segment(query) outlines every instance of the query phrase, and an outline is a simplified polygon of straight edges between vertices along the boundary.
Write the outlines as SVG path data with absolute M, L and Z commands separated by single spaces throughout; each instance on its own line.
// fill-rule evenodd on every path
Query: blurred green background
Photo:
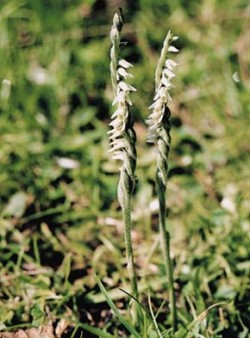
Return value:
M 97 299 L 86 301 L 89 291 L 98 291 L 92 272 L 97 272 L 109 288 L 114 288 L 127 278 L 124 264 L 121 216 L 116 198 L 119 165 L 110 160 L 107 137 L 108 125 L 113 110 L 109 66 L 109 32 L 113 14 L 119 5 L 123 7 L 125 21 L 122 40 L 124 44 L 121 55 L 134 65 L 132 84 L 138 89 L 132 98 L 138 142 L 138 183 L 135 191 L 133 217 L 135 226 L 133 235 L 139 273 L 145 289 L 156 275 L 164 274 L 162 261 L 157 248 L 157 207 L 154 188 L 154 149 L 146 144 L 145 119 L 154 94 L 154 71 L 163 41 L 169 28 L 180 37 L 176 44 L 181 52 L 174 58 L 178 63 L 175 87 L 172 91 L 172 143 L 169 186 L 168 191 L 169 225 L 172 233 L 176 280 L 179 296 L 178 305 L 188 321 L 190 301 L 199 313 L 215 302 L 225 300 L 223 320 L 216 313 L 211 320 L 211 330 L 223 332 L 223 337 L 235 337 L 236 332 L 243 332 L 242 337 L 247 337 L 249 325 L 250 216 L 250 141 L 249 123 L 250 119 L 250 6 L 248 1 L 240 0 L 169 1 L 157 0 L 81 0 L 1 0 L 0 9 L 0 262 L 1 269 L 0 318 L 2 330 L 22 323 L 37 325 L 48 316 L 47 305 L 55 319 L 65 316 L 100 326 L 100 318 L 94 316 Z M 154 287 L 155 299 L 163 293 L 160 278 Z M 38 319 L 34 308 L 40 310 Z M 86 314 L 92 313 L 92 320 Z

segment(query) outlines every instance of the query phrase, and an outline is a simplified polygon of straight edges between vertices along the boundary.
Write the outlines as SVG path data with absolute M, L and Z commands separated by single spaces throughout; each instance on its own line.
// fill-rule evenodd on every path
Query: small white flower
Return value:
M 172 40 L 173 42 L 177 40 L 178 38 L 179 40 L 179 36 L 172 36 Z
M 169 80 L 169 79 L 164 76 L 163 78 L 162 76 L 161 83 L 167 88 L 165 89 L 170 90 L 173 86 Z
M 118 150 L 120 150 L 120 149 L 125 147 L 124 139 L 120 138 L 122 139 L 118 139 L 111 143 L 112 148 L 114 152 Z
M 115 111 L 111 117 L 111 119 L 113 119 L 118 116 L 122 114 L 123 112 L 123 108 L 119 106 L 117 110 Z
M 123 59 L 119 60 L 118 64 L 122 67 L 127 69 L 128 68 L 133 67 L 133 65 L 125 60 L 126 59 Z
M 156 104 L 156 102 L 154 102 L 147 108 L 150 109 L 154 109 Z
M 117 160 L 125 161 L 124 160 L 124 156 L 123 152 L 118 151 L 120 152 L 114 153 L 114 156 L 113 154 L 112 159 Z
M 125 99 L 127 103 L 131 106 L 132 105 L 132 101 L 131 101 L 129 96 L 127 92 Z
M 126 127 L 119 129 L 115 129 L 115 126 L 112 131 L 109 133 L 110 135 L 109 139 L 112 140 L 116 140 L 116 138 L 120 137 L 122 134 L 125 128 Z
M 167 88 L 164 86 L 162 86 L 159 91 L 160 93 L 161 101 L 164 101 L 162 102 L 167 103 L 168 97 L 169 99 L 168 93 L 169 95 Z
M 157 126 L 157 124 L 161 122 L 163 117 L 162 110 L 159 109 L 158 111 L 154 111 L 151 115 L 150 119 L 148 120 L 151 120 L 151 125 L 152 123 Z
M 168 51 L 171 52 L 176 53 L 180 51 L 175 47 L 171 45 L 170 47 L 169 45 Z
M 174 61 L 170 59 L 167 59 L 165 63 L 166 67 L 171 70 L 177 66 L 177 63 Z
M 122 102 L 125 106 L 126 97 L 126 93 L 122 90 L 118 90 L 115 98 L 113 102 L 113 105 L 120 104 L 122 104 Z
M 123 131 L 125 128 L 124 120 L 118 117 L 118 118 L 115 119 L 110 122 L 109 125 L 113 127 L 115 130 L 119 131 Z
M 159 99 L 155 101 L 149 108 L 150 109 L 152 109 L 156 111 L 161 110 L 162 106 L 161 99 Z M 151 116 L 153 114 L 152 112 Z
M 125 68 L 120 67 L 119 69 L 118 67 L 117 73 L 122 76 L 122 77 L 126 79 L 129 78 L 133 78 L 133 75 L 129 73 L 125 70 Z
M 129 91 L 136 91 L 136 89 L 132 86 L 128 84 L 123 81 L 121 81 L 118 83 L 118 87 L 124 91 L 124 92 Z
M 170 69 L 166 68 L 163 70 L 163 71 L 162 75 L 167 77 L 169 80 L 175 77 L 175 75 Z
M 125 91 L 118 89 L 118 90 L 115 100 L 113 101 L 113 105 L 119 104 L 117 105 L 122 106 L 124 106 L 125 107 L 127 102 L 130 105 L 132 105 L 132 103 L 129 97 L 129 91 Z

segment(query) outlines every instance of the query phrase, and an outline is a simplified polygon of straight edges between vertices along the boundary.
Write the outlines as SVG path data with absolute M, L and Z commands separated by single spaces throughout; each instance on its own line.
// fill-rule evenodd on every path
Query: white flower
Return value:
M 118 64 L 122 67 L 127 69 L 128 68 L 133 67 L 133 65 L 125 60 L 126 59 L 123 59 L 119 60 Z
M 163 45 L 161 56 L 156 70 L 156 93 L 154 97 L 154 103 L 148 108 L 153 110 L 146 121 L 149 126 L 149 133 L 148 142 L 155 142 L 159 133 L 162 127 L 162 121 L 165 113 L 165 109 L 168 104 L 168 102 L 172 100 L 171 96 L 169 92 L 173 86 L 171 80 L 175 77 L 174 68 L 176 67 L 177 63 L 171 59 L 168 58 L 165 60 L 167 52 L 178 52 L 177 48 L 171 45 L 171 42 L 175 41 L 178 37 L 171 36 L 171 31 L 167 35 Z
M 164 76 L 163 76 L 161 80 L 161 84 L 163 84 L 167 90 L 170 90 L 173 86 L 171 82 L 170 83 L 169 79 Z
M 176 41 L 176 40 L 180 38 L 177 36 L 172 36 L 172 42 Z
M 118 116 L 122 114 L 123 112 L 123 107 L 119 106 L 116 111 L 115 111 L 111 117 L 111 119 L 113 119 Z
M 137 91 L 134 87 L 126 83 L 124 80 L 133 77 L 132 74 L 128 73 L 127 69 L 132 66 L 130 63 L 123 59 L 118 62 L 118 67 L 116 75 L 117 81 L 116 96 L 112 104 L 118 106 L 112 116 L 112 120 L 109 125 L 113 128 L 108 133 L 110 136 L 110 151 L 113 152 L 113 159 L 124 160 L 123 151 L 126 147 L 126 141 L 124 138 L 124 134 L 126 127 L 128 116 L 129 116 L 128 105 L 133 105 L 129 97 L 129 93 L 132 91 Z
M 129 91 L 136 91 L 136 89 L 132 86 L 128 84 L 123 81 L 121 81 L 118 83 L 118 87 L 124 91 L 124 92 Z
M 168 51 L 171 52 L 176 53 L 180 51 L 175 47 L 173 46 L 169 46 Z
M 166 67 L 171 70 L 177 66 L 177 63 L 174 61 L 170 59 L 167 59 L 165 62 Z
M 174 76 L 175 78 L 175 74 L 170 70 L 171 69 L 165 68 L 163 71 L 162 75 L 167 77 L 169 80 L 173 78 Z
M 125 79 L 130 78 L 134 77 L 133 76 L 132 74 L 128 73 L 125 69 L 125 68 L 120 67 L 119 69 L 118 67 L 117 73 Z

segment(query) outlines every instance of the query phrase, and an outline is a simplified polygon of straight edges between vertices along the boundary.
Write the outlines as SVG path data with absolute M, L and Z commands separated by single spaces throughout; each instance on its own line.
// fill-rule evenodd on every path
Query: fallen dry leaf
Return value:
M 69 326 L 67 321 L 63 319 L 61 319 L 58 323 L 55 330 L 54 331 L 54 327 L 50 324 L 42 326 L 38 328 L 32 328 L 25 330 L 21 329 L 15 332 L 4 332 L 0 333 L 0 338 L 52 338 L 61 338 L 62 334 L 66 331 L 67 327 Z

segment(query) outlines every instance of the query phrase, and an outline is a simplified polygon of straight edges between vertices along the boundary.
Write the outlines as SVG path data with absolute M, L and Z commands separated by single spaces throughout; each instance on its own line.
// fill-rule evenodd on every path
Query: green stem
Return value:
M 158 195 L 159 201 L 159 228 L 161 236 L 161 244 L 164 260 L 165 267 L 167 275 L 168 283 L 169 297 L 170 311 L 172 327 L 174 333 L 177 329 L 177 317 L 176 300 L 174 286 L 173 267 L 171 258 L 170 253 L 170 234 L 166 227 L 166 200 L 165 196 L 166 190 L 166 186 L 163 182 L 161 178 L 160 172 L 161 171 L 157 170 L 156 179 L 156 187 Z
M 123 23 L 121 9 L 113 16 L 113 23 L 110 34 L 112 45 L 110 53 L 111 59 L 110 65 L 112 85 L 115 99 L 121 99 L 116 104 L 118 108 L 119 114 L 113 123 L 114 128 L 110 138 L 111 140 L 113 150 L 119 155 L 118 159 L 122 160 L 122 165 L 120 169 L 120 178 L 118 186 L 118 200 L 121 206 L 123 215 L 125 244 L 126 250 L 127 268 L 131 285 L 131 296 L 137 300 L 139 295 L 138 291 L 136 271 L 134 261 L 131 233 L 131 198 L 134 187 L 135 179 L 136 157 L 136 135 L 133 126 L 133 120 L 129 112 L 128 96 L 132 86 L 128 86 L 124 81 L 127 77 L 121 75 L 118 71 L 120 42 L 120 34 Z M 138 325 L 138 319 L 140 315 L 140 310 L 138 304 L 131 298 L 131 312 L 135 326 Z M 122 84 L 124 86 L 118 86 Z
M 125 244 L 126 248 L 127 266 L 128 271 L 131 283 L 131 294 L 137 299 L 138 299 L 138 295 L 137 278 L 134 260 L 133 249 L 132 245 L 131 230 L 131 198 L 129 197 L 126 201 L 125 205 L 123 209 L 123 216 L 124 224 L 125 230 L 124 228 Z
M 139 295 L 137 283 L 137 276 L 135 267 L 133 250 L 131 232 L 131 199 L 134 183 L 134 179 L 133 174 L 129 173 L 126 169 L 126 165 L 128 157 L 126 152 L 125 161 L 123 167 L 121 168 L 120 179 L 118 187 L 118 199 L 120 203 L 122 210 L 124 225 L 124 234 L 126 253 L 127 268 L 129 276 L 131 288 L 131 294 L 134 298 L 138 300 Z M 140 310 L 138 305 L 131 297 L 131 314 L 135 325 L 138 325 L 138 319 L 140 316 Z
M 170 149 L 171 137 L 170 133 L 171 129 L 170 117 L 171 112 L 168 106 L 168 103 L 171 98 L 169 90 L 172 86 L 171 80 L 174 75 L 172 71 L 176 63 L 169 59 L 167 64 L 167 55 L 169 51 L 175 52 L 178 51 L 175 47 L 169 45 L 178 37 L 173 37 L 170 31 L 169 31 L 165 39 L 159 60 L 156 68 L 155 77 L 155 90 L 156 94 L 153 105 L 149 109 L 153 109 L 153 113 L 149 116 L 148 121 L 150 134 L 149 141 L 151 142 L 157 140 L 157 146 L 158 150 L 157 157 L 156 186 L 159 202 L 159 227 L 161 238 L 161 243 L 168 283 L 170 309 L 172 328 L 174 332 L 177 330 L 177 312 L 174 286 L 173 267 L 170 255 L 170 234 L 166 226 L 166 220 L 167 216 L 166 209 L 166 190 L 168 178 L 168 166 L 169 168 L 168 158 Z

